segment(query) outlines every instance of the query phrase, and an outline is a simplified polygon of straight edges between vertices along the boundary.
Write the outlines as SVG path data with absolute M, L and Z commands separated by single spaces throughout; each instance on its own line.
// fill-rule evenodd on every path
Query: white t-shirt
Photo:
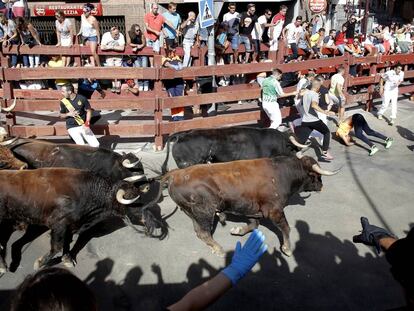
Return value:
M 297 27 L 296 26 L 294 23 L 291 23 L 287 25 L 285 29 L 287 29 L 287 36 L 288 44 L 295 43 L 296 43 L 300 33 L 304 30 L 303 29 L 301 26 Z
M 314 122 L 319 121 L 319 118 L 317 113 L 312 107 L 312 102 L 319 102 L 319 94 L 312 90 L 308 90 L 303 96 L 302 101 L 303 109 L 302 122 Z
M 72 29 L 72 24 L 68 18 L 64 18 L 66 19 L 61 24 L 60 22 L 56 20 L 55 22 L 55 26 L 58 31 L 60 34 L 61 39 L 69 39 L 71 38 L 70 33 L 71 27 Z
M 396 70 L 390 70 L 386 72 L 382 76 L 385 81 L 384 87 L 384 91 L 392 91 L 396 89 L 398 89 L 398 83 L 401 83 L 404 79 L 404 72 L 402 71 L 398 74 L 394 71 Z
M 259 17 L 257 22 L 258 26 L 253 28 L 252 33 L 252 39 L 255 40 L 261 40 L 262 38 L 264 27 L 265 24 L 267 24 L 267 19 L 265 15 L 263 15 Z M 259 28 L 259 32 L 257 32 L 256 28 Z
M 22 0 L 18 0 L 14 2 L 12 1 L 10 2 L 13 2 L 13 7 L 24 7 L 24 1 Z
M 101 46 L 107 46 L 112 47 L 121 46 L 125 46 L 125 39 L 123 34 L 121 32 L 119 35 L 118 39 L 115 39 L 112 37 L 110 32 L 107 32 L 103 34 L 101 41 Z
M 345 80 L 343 76 L 341 74 L 337 73 L 338 74 L 334 74 L 331 78 L 331 87 L 330 85 L 329 93 L 336 95 L 334 96 L 339 96 L 339 93 L 337 89 L 337 85 L 340 84 L 343 86 L 345 82 Z
M 238 30 L 238 26 L 240 22 L 240 14 L 237 12 L 232 13 L 228 12 L 223 16 L 223 22 L 227 22 L 229 26 L 229 33 L 231 33 L 235 34 L 235 32 L 232 32 L 232 28 L 234 31 L 237 27 Z M 233 26 L 234 24 L 234 28 Z M 237 32 L 238 34 L 238 31 Z
M 7 24 L 5 25 L 0 24 L 0 26 L 2 29 L 5 36 L 7 35 L 9 38 L 12 37 L 16 29 L 16 25 L 13 20 L 9 19 L 8 21 L 7 19 Z

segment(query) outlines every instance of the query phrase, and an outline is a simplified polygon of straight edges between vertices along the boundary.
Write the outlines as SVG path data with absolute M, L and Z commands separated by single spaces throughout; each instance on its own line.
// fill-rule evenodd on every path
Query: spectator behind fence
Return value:
M 252 37 L 255 47 L 259 51 L 258 60 L 261 58 L 263 53 L 260 52 L 260 44 L 263 43 L 269 43 L 268 30 L 271 25 L 270 21 L 271 23 L 272 11 L 269 9 L 265 9 L 264 14 L 259 17 L 257 21 L 258 27 L 253 29 L 252 33 Z
M 191 11 L 188 14 L 188 18 L 181 24 L 181 28 L 183 33 L 183 46 L 184 52 L 183 67 L 190 67 L 192 59 L 191 58 L 191 50 L 193 46 L 199 46 L 198 33 L 199 25 L 196 21 L 196 16 L 195 12 Z
M 145 26 L 146 30 L 145 32 L 146 44 L 148 47 L 152 47 L 153 50 L 157 55 L 160 51 L 160 38 L 161 32 L 165 24 L 169 24 L 170 22 L 165 20 L 164 16 L 158 13 L 158 4 L 154 3 L 151 6 L 151 11 L 145 14 L 144 19 Z M 169 26 L 172 27 L 172 25 Z
M 283 29 L 286 17 L 287 9 L 288 9 L 286 5 L 281 5 L 279 11 L 279 13 L 274 16 L 271 22 L 272 25 L 270 26 L 268 31 L 269 41 L 269 51 L 277 51 L 278 49 L 278 42 L 279 38 L 282 34 Z
M 343 24 L 341 28 L 341 31 L 338 31 L 335 37 L 335 45 L 337 46 L 338 50 L 341 54 L 342 55 L 344 55 L 345 51 L 345 46 L 348 42 L 348 39 L 346 38 L 347 26 L 346 24 Z
M 306 20 L 304 23 L 303 21 L 302 27 L 303 31 L 301 31 L 299 35 L 298 46 L 306 55 L 306 59 L 310 59 L 314 57 L 314 51 L 312 50 L 310 45 L 311 43 L 310 39 L 309 24 Z
M 65 65 L 62 57 L 60 56 L 52 56 L 50 60 L 48 61 L 47 66 L 53 68 L 65 67 Z M 59 90 L 63 87 L 62 86 L 70 82 L 69 80 L 61 79 L 56 79 L 55 82 L 55 87 L 58 91 Z
M 283 31 L 283 37 L 284 37 L 286 42 L 285 42 L 291 49 L 292 53 L 293 54 L 289 55 L 288 60 L 296 60 L 298 57 L 298 47 L 297 47 L 300 36 L 300 34 L 303 30 L 301 26 L 302 24 L 302 16 L 297 16 L 294 22 L 291 23 L 287 25 Z
M 240 29 L 239 27 L 240 34 L 240 44 L 244 44 L 246 52 L 245 57 L 245 63 L 249 62 L 250 57 L 250 53 L 253 52 L 252 60 L 257 63 L 257 57 L 260 52 L 260 44 L 255 44 L 253 48 L 252 32 L 260 33 L 260 27 L 257 22 L 259 17 L 255 14 L 256 10 L 255 4 L 251 3 L 247 5 L 247 11 L 240 14 Z
M 175 46 L 178 37 L 181 33 L 180 32 L 180 27 L 182 22 L 180 16 L 177 12 L 177 4 L 171 1 L 168 5 L 168 11 L 162 14 L 164 15 L 165 21 L 167 21 L 170 23 L 165 23 L 163 31 L 165 37 L 164 40 L 167 49 L 172 46 Z
M 410 24 L 406 24 L 408 25 L 404 25 L 400 28 L 396 29 L 396 38 L 397 44 L 402 54 L 403 53 L 408 53 L 411 51 L 411 47 L 410 28 Z M 408 38 L 407 36 L 408 33 Z
M 146 41 L 143 33 L 140 26 L 137 24 L 133 24 L 131 27 L 127 37 L 127 42 L 130 47 L 132 47 L 133 52 L 136 53 L 142 50 L 146 45 Z M 144 55 L 135 55 L 134 67 L 144 68 L 148 66 L 148 56 Z M 139 91 L 149 91 L 149 80 L 138 81 Z
M 123 34 L 119 30 L 117 26 L 113 26 L 110 31 L 103 34 L 101 42 L 101 51 L 113 51 L 120 52 L 124 51 L 125 47 L 125 39 Z M 122 67 L 122 56 L 109 55 L 111 56 L 106 56 L 106 59 L 104 65 L 108 67 Z M 112 83 L 112 87 L 111 91 L 115 93 L 121 93 L 121 82 L 116 79 Z
M 90 99 L 95 91 L 99 92 L 101 96 L 101 98 L 105 98 L 106 94 L 105 93 L 102 89 L 100 85 L 99 81 L 93 78 L 86 78 L 82 79 L 79 79 L 78 84 L 78 94 L 82 95 L 88 99 Z
M 66 47 L 71 47 L 73 44 L 74 35 L 75 35 L 74 27 L 70 21 L 70 20 L 66 18 L 64 12 L 61 10 L 57 10 L 55 14 L 56 22 L 55 20 L 56 35 L 58 41 L 56 45 L 58 48 L 59 46 Z M 71 61 L 71 56 L 62 56 L 63 63 L 66 67 L 70 65 Z
M 319 58 L 323 58 L 325 57 L 322 53 L 323 42 L 325 35 L 325 30 L 324 28 L 320 28 L 317 33 L 313 34 L 310 38 L 310 44 L 313 51 Z
M 79 279 L 67 270 L 60 268 L 45 268 L 32 275 L 29 275 L 16 290 L 12 298 L 10 311 L 54 311 L 58 310 L 79 311 L 98 311 L 98 305 L 95 297 L 92 291 Z M 264 243 L 265 237 L 262 232 L 256 229 L 251 234 L 243 246 L 237 242 L 230 264 L 219 273 L 202 284 L 192 289 L 183 297 L 175 303 L 164 308 L 164 310 L 176 311 L 205 310 L 233 287 L 248 274 L 261 257 L 267 250 L 268 246 Z M 162 293 L 160 293 L 160 300 L 163 300 Z M 159 271 L 158 265 L 153 266 Z
M 74 88 L 72 84 L 66 84 L 61 89 L 63 97 L 60 103 L 60 116 L 62 119 L 66 119 L 66 125 L 69 135 L 77 145 L 84 145 L 86 140 L 87 144 L 93 147 L 99 147 L 99 143 L 95 136 L 90 128 L 90 122 L 92 115 L 92 109 L 87 99 L 83 96 L 75 93 Z
M 32 24 L 22 17 L 18 17 L 15 19 L 17 32 L 20 37 L 20 41 L 22 44 L 31 48 L 37 45 L 41 45 L 40 39 L 37 31 Z M 32 67 L 30 68 L 38 67 L 40 62 L 40 55 L 22 55 L 24 68 Z
M 1 39 L 2 44 L 6 47 L 10 42 L 10 38 L 14 36 L 17 32 L 15 23 L 12 19 L 8 19 L 6 13 L 4 13 L 0 15 L 0 30 L 2 34 Z M 19 40 L 18 36 L 15 37 L 17 38 L 19 42 Z
M 338 72 L 331 77 L 331 82 L 329 91 L 330 101 L 331 99 L 331 104 L 336 106 L 338 108 L 339 114 L 339 121 L 341 122 L 343 119 L 345 111 L 345 107 L 346 98 L 344 92 L 344 85 L 345 81 L 344 77 L 345 71 L 345 67 L 341 64 L 336 71 Z M 327 109 L 330 110 L 331 106 Z
M 356 14 L 351 14 L 347 21 L 344 25 L 347 27 L 346 32 L 345 38 L 349 40 L 348 41 L 352 43 L 353 40 L 355 36 L 356 30 L 355 31 L 356 25 L 356 24 L 360 22 L 364 17 L 365 16 L 357 17 L 354 15 Z
M 236 4 L 232 2 L 228 4 L 228 12 L 224 14 L 223 18 L 223 22 L 226 22 L 228 25 L 228 30 L 227 37 L 230 42 L 231 42 L 231 46 L 233 51 L 233 63 L 238 63 L 239 37 L 240 14 L 236 11 Z
M 177 54 L 176 56 L 176 51 L 175 46 L 170 46 L 170 48 L 167 52 L 167 56 L 162 58 L 162 64 L 164 67 L 171 68 L 175 70 L 180 70 L 183 68 L 181 59 Z M 184 80 L 181 78 L 174 78 L 176 79 L 165 80 L 164 83 L 166 89 L 170 97 L 184 96 Z M 171 121 L 179 121 L 184 120 L 184 107 L 179 107 L 177 108 L 171 108 Z
M 97 53 L 97 47 L 100 41 L 100 35 L 99 24 L 95 17 L 91 13 L 95 6 L 90 3 L 86 3 L 83 8 L 83 13 L 81 16 L 81 24 L 80 31 L 77 36 L 82 36 L 81 38 L 82 44 L 85 44 L 90 47 L 92 54 L 89 58 L 89 64 L 92 66 L 100 66 L 99 57 Z
M 325 49 L 328 49 L 334 56 L 338 49 L 335 43 L 336 30 L 335 29 L 331 29 L 333 30 L 330 30 L 329 35 L 324 38 L 322 47 Z

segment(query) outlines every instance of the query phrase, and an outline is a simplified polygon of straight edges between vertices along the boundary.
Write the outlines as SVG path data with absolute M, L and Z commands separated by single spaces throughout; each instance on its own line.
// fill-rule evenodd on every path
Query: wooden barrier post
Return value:
M 10 105 L 10 101 L 13 97 L 13 91 L 12 84 L 11 82 L 6 80 L 4 76 L 4 71 L 2 72 L 3 86 L 2 84 L 3 91 L 3 95 L 4 103 L 6 107 Z M 10 112 L 6 114 L 6 124 L 8 132 L 8 133 L 11 137 L 12 134 L 12 130 L 14 125 L 16 125 L 16 117 L 14 112 Z M 9 68 L 9 65 L 7 56 L 3 54 L 3 50 L 1 50 L 0 59 L 2 69 Z
M 373 100 L 374 96 L 375 86 L 374 84 L 370 84 L 368 87 L 368 94 L 369 96 L 367 101 L 366 102 L 366 111 L 370 112 L 373 106 Z M 376 62 L 371 64 L 369 73 L 371 77 L 372 76 L 376 76 L 377 74 L 377 64 L 380 63 L 381 54 L 380 56 L 378 53 L 377 57 Z
M 163 115 L 162 102 L 161 98 L 163 93 L 162 88 L 161 72 L 162 62 L 162 55 L 154 55 L 154 66 L 156 69 L 157 74 L 156 75 L 156 79 L 154 80 L 155 102 L 154 112 L 155 132 L 155 151 L 161 151 L 163 148 L 162 124 Z

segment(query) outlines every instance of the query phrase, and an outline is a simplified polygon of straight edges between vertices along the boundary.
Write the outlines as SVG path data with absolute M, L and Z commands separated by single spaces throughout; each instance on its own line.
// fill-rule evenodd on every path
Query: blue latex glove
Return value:
M 240 242 L 237 242 L 235 251 L 232 260 L 231 264 L 222 271 L 223 274 L 230 279 L 233 285 L 234 285 L 249 272 L 258 261 L 263 254 L 267 251 L 267 246 L 264 242 L 265 238 L 264 234 L 260 230 L 255 229 L 250 236 L 246 242 L 243 247 L 242 247 Z

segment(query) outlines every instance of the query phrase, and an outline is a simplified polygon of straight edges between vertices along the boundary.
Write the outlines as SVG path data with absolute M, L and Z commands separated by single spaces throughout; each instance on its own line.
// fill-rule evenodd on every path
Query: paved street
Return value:
M 295 198 L 285 210 L 292 232 L 293 257 L 288 258 L 279 252 L 280 243 L 272 227 L 260 226 L 266 237 L 269 250 L 252 272 L 215 305 L 210 310 L 333 310 L 386 310 L 401 306 L 404 301 L 402 292 L 389 273 L 389 267 L 382 255 L 378 256 L 366 246 L 352 244 L 352 236 L 360 230 L 359 218 L 363 215 L 369 218 L 371 222 L 388 228 L 401 238 L 414 222 L 412 181 L 414 174 L 414 103 L 404 99 L 399 104 L 399 112 L 396 126 L 392 127 L 364 112 L 369 123 L 373 128 L 396 139 L 391 150 L 386 150 L 379 144 L 380 151 L 373 157 L 369 157 L 367 150 L 357 146 L 346 147 L 334 140 L 331 145 L 335 160 L 330 163 L 321 163 L 322 167 L 330 169 L 342 167 L 342 171 L 337 175 L 323 178 L 324 186 L 322 193 L 305 193 Z M 230 261 L 232 251 L 237 241 L 247 239 L 231 236 L 228 231 L 235 224 L 229 220 L 225 227 L 218 225 L 214 237 L 227 251 L 227 258 L 216 257 L 195 235 L 190 219 L 179 210 L 167 220 L 170 227 L 168 237 L 161 241 L 143 236 L 128 227 L 119 228 L 109 234 L 92 239 L 78 255 L 78 264 L 72 271 L 89 284 L 96 294 L 102 310 L 158 310 L 178 300 L 186 291 L 214 275 Z M 23 248 L 22 260 L 16 272 L 6 274 L 0 278 L 0 307 L 3 311 L 5 302 L 11 290 L 33 271 L 33 261 L 49 250 L 49 237 L 47 233 Z M 154 152 L 150 143 L 121 143 L 116 145 L 117 150 L 138 151 L 149 175 L 151 168 L 158 170 L 165 157 L 165 152 Z M 169 215 L 176 207 L 165 190 L 163 200 L 158 206 L 162 215 Z M 22 233 L 14 233 L 12 241 L 20 237 Z M 171 159 L 169 167 L 173 168 L 175 164 Z M 315 155 L 311 149 L 307 154 Z

